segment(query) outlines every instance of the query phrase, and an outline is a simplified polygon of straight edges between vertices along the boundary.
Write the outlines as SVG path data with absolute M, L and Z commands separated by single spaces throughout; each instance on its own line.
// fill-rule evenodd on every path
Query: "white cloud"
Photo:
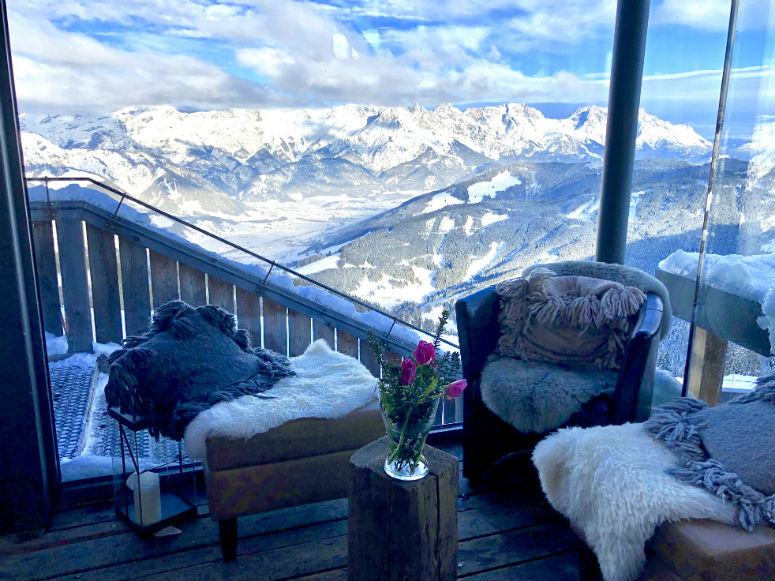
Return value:
M 727 31 L 729 22 L 731 1 L 727 0 L 664 0 L 652 8 L 650 19 L 653 25 L 668 24 L 686 26 L 700 30 L 715 31 Z M 772 0 L 746 0 L 739 3 L 737 23 L 738 30 L 743 30 L 766 27 L 772 13 Z
M 193 0 L 8 0 L 17 87 L 22 110 L 91 107 L 116 108 L 127 105 L 166 104 L 206 107 L 316 106 L 348 102 L 390 105 L 520 101 L 535 102 L 556 101 L 605 103 L 608 91 L 608 73 L 575 75 L 570 68 L 588 40 L 612 36 L 616 0 L 357 0 L 349 6 L 286 0 L 235 0 L 224 4 Z M 652 25 L 673 21 L 696 28 L 716 26 L 728 0 L 709 0 L 696 9 L 686 0 L 666 0 L 652 7 Z M 661 99 L 705 97 L 717 81 L 715 71 L 697 71 L 688 76 L 654 76 L 644 79 L 644 89 L 661 91 Z M 526 51 L 540 56 L 557 51 L 567 56 L 568 71 L 557 71 L 556 62 L 529 75 L 511 64 L 515 53 Z M 767 0 L 741 2 L 741 16 L 766 9 Z M 403 21 L 403 26 L 392 28 L 364 17 L 380 15 Z M 602 52 L 599 71 L 607 70 Z

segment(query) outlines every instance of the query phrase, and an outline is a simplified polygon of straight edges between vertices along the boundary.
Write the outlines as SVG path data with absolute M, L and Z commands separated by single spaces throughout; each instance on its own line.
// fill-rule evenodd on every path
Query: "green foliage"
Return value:
M 443 310 L 434 333 L 433 345 L 436 356 L 433 362 L 427 365 L 417 365 L 414 381 L 406 385 L 401 385 L 401 367 L 386 360 L 384 356 L 385 347 L 373 333 L 369 333 L 368 342 L 377 359 L 382 370 L 382 376 L 379 381 L 380 403 L 385 414 L 397 421 L 407 421 L 411 424 L 427 421 L 433 407 L 433 400 L 441 397 L 445 394 L 446 386 L 457 379 L 460 366 L 459 354 L 455 352 L 446 352 L 439 349 L 440 339 L 449 316 L 449 310 Z M 413 354 L 410 358 L 417 364 Z

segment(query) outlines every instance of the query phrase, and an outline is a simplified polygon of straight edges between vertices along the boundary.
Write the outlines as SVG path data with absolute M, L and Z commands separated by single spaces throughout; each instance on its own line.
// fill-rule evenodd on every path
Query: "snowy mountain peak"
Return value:
M 90 117 L 73 115 L 45 117 L 26 115 L 21 118 L 27 168 L 30 173 L 59 175 L 75 171 L 103 176 L 128 191 L 164 199 L 183 198 L 187 187 L 200 196 L 216 190 L 240 199 L 267 199 L 278 196 L 351 195 L 401 194 L 441 188 L 486 168 L 502 166 L 521 160 L 601 162 L 605 136 L 606 108 L 596 106 L 580 108 L 567 118 L 547 118 L 537 109 L 521 102 L 461 109 L 446 103 L 435 108 L 344 105 L 322 109 L 235 109 L 187 112 L 171 106 L 125 108 L 106 116 Z M 687 126 L 671 124 L 642 111 L 637 147 L 648 156 L 699 158 L 710 152 L 710 144 Z

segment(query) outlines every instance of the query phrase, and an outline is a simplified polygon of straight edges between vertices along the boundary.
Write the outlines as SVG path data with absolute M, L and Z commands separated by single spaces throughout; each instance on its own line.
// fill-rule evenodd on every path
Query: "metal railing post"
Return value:
M 608 109 L 596 251 L 596 261 L 624 264 L 632 178 L 637 133 L 640 96 L 650 0 L 618 0 L 609 94 Z

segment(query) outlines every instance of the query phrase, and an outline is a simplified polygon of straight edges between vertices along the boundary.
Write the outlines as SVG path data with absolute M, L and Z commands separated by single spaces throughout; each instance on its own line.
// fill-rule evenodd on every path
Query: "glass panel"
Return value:
M 773 7 L 767 2 L 746 2 L 740 4 L 734 34 L 730 37 L 731 55 L 726 102 L 722 102 L 716 163 L 711 163 L 711 148 L 715 135 L 730 5 L 712 19 L 674 11 L 673 18 L 694 20 L 696 30 L 693 35 L 669 35 L 676 22 L 667 20 L 668 3 L 653 8 L 642 103 L 656 112 L 662 107 L 683 119 L 706 140 L 706 154 L 659 170 L 652 177 L 663 180 L 662 206 L 653 202 L 652 184 L 635 174 L 627 263 L 673 273 L 665 275 L 676 316 L 670 336 L 662 343 L 657 367 L 681 381 L 689 368 L 690 390 L 711 402 L 718 401 L 721 378 L 730 392 L 747 384 L 739 376 L 752 378 L 771 366 L 769 338 L 760 325 L 767 324 L 760 305 L 775 280 L 775 236 L 773 167 L 775 163 L 775 72 L 773 65 Z M 657 72 L 671 53 L 683 55 L 678 61 L 693 68 Z M 649 212 L 659 226 L 646 237 L 640 231 Z M 690 321 L 698 328 L 690 342 Z M 639 249 L 640 239 L 648 240 L 643 246 L 653 252 Z M 692 351 L 690 364 L 686 365 L 686 353 Z M 699 262 L 701 283 L 696 285 Z M 669 202 L 677 197 L 682 203 L 673 205 Z
M 371 2 L 295 2 L 163 3 L 152 10 L 135 1 L 108 10 L 46 0 L 8 0 L 26 172 L 31 176 L 92 177 L 250 250 L 252 255 L 125 199 L 117 216 L 176 234 L 222 258 L 249 265 L 261 279 L 270 268 L 256 253 L 431 330 L 443 308 L 451 308 L 456 298 L 513 275 L 535 262 L 593 257 L 616 1 L 446 3 L 423 2 L 391 3 L 388 10 Z M 116 341 L 147 317 L 142 250 L 133 251 L 123 230 L 111 241 L 109 232 L 86 232 L 86 257 L 91 273 L 111 273 L 85 280 L 79 297 L 92 299 L 95 338 Z M 101 433 L 107 425 L 101 390 L 82 391 L 70 381 L 62 393 L 77 392 L 90 410 L 85 423 L 64 399 L 56 411 L 76 441 L 67 472 L 76 475 L 84 456 L 109 457 Z M 201 305 L 214 288 L 182 261 L 177 270 L 147 254 L 153 298 L 178 292 L 184 301 Z M 30 180 L 30 195 L 38 203 L 73 196 L 114 213 L 119 199 L 86 182 Z M 51 280 L 56 279 L 56 260 L 82 254 L 82 243 L 51 251 Z M 352 306 L 302 287 L 300 295 L 352 313 Z M 59 299 L 51 292 L 51 328 L 60 336 Z M 461 407 L 444 404 L 444 418 L 460 420 Z M 277 321 L 286 344 L 285 304 Z M 267 319 L 249 325 L 267 336 Z M 382 329 L 396 334 L 401 326 L 389 319 Z M 114 331 L 107 333 L 101 321 L 112 317 Z M 283 288 L 309 283 L 297 276 Z M 257 308 L 237 313 L 243 323 Z M 128 265 L 137 265 L 137 277 L 127 276 Z M 271 275 L 286 273 L 273 265 Z
M 719 373 L 723 373 L 723 387 L 731 393 L 751 388 L 760 373 L 773 369 L 772 342 L 763 326 L 771 328 L 775 318 L 771 305 L 767 317 L 762 309 L 766 297 L 775 285 L 775 28 L 772 23 L 775 9 L 770 2 L 740 2 L 738 11 L 727 100 L 719 146 L 719 155 L 707 212 L 707 240 L 699 260 L 701 269 L 696 322 L 718 337 L 729 342 Z M 718 303 L 718 290 L 733 295 Z

